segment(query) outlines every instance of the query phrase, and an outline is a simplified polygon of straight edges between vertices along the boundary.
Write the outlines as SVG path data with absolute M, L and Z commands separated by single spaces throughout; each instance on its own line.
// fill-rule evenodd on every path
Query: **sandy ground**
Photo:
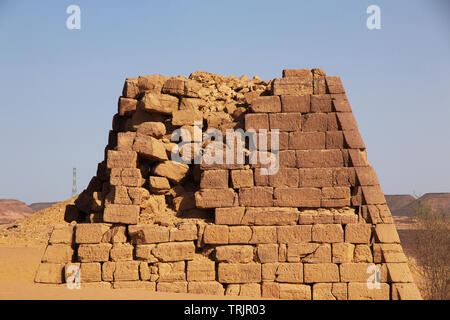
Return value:
M 34 277 L 45 247 L 22 247 L 0 246 L 0 300 L 64 300 L 68 299 L 73 300 L 163 300 L 202 300 L 207 299 L 214 300 L 226 298 L 217 296 L 186 294 L 162 293 L 150 292 L 144 289 L 123 289 L 93 288 L 69 289 L 64 285 L 57 285 L 37 284 L 33 282 Z M 233 297 L 233 300 L 242 299 L 246 299 L 243 297 Z

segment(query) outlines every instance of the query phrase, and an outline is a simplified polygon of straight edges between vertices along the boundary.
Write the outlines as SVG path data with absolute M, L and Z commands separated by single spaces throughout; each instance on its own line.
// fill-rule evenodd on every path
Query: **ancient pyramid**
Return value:
M 43 283 L 62 283 L 79 279 L 82 286 L 111 286 L 115 288 L 144 288 L 157 291 L 290 299 L 421 299 L 408 267 L 391 214 L 374 170 L 367 161 L 365 147 L 340 78 L 326 75 L 322 69 L 283 70 L 283 77 L 268 81 L 224 76 L 197 71 L 186 78 L 155 75 L 126 79 L 105 152 L 105 160 L 98 165 L 97 175 L 66 214 L 67 225 L 55 226 L 34 281 Z

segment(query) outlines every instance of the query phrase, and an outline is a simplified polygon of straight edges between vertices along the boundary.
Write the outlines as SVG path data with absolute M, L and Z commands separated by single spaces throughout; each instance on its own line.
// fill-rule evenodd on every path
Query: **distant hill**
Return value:
M 386 195 L 386 199 L 389 207 L 391 211 L 394 216 L 415 216 L 415 211 L 418 207 L 420 201 L 423 205 L 432 209 L 446 212 L 450 212 L 450 193 L 427 193 L 420 197 L 421 198 L 416 199 L 410 195 Z
M 19 219 L 22 219 L 30 215 L 34 212 L 33 209 L 28 206 L 24 203 L 18 200 L 10 199 L 0 199 L 0 224 L 5 224 L 10 223 Z
M 44 209 L 48 208 L 57 203 L 58 202 L 41 202 L 39 203 L 33 203 L 29 205 L 33 210 L 35 212 Z

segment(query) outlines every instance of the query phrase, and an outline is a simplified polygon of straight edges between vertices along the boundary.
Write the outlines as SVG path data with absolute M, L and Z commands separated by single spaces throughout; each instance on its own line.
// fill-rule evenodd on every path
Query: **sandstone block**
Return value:
M 64 264 L 60 263 L 40 263 L 34 281 L 38 283 L 49 283 L 56 284 L 63 283 L 64 278 Z
M 188 293 L 198 294 L 215 295 L 220 295 L 220 296 L 224 295 L 225 290 L 222 284 L 218 282 L 214 281 L 206 281 L 202 282 L 188 282 Z
M 277 226 L 277 243 L 288 243 L 311 242 L 311 226 L 305 225 L 297 225 L 293 226 Z
M 277 173 L 273 175 L 269 175 L 268 178 L 269 186 L 276 187 L 298 187 L 299 183 L 299 176 L 298 169 L 294 168 L 279 168 L 278 172 Z
M 355 245 L 348 243 L 333 243 L 332 246 L 332 262 L 335 263 L 349 263 L 353 261 Z
M 123 89 L 123 94 L 121 94 L 125 97 L 131 98 L 135 98 L 137 97 L 139 93 L 138 82 L 138 78 L 126 78 Z
M 233 189 L 230 188 L 220 189 L 221 190 L 213 189 L 204 189 L 199 191 L 195 193 L 195 200 L 197 208 L 208 208 L 227 207 L 231 207 L 235 205 L 235 199 L 237 196 Z
M 272 113 L 281 112 L 281 102 L 279 97 L 277 96 L 261 96 L 252 100 L 251 109 L 253 113 Z
M 191 282 L 194 281 L 214 281 L 216 275 L 215 266 L 215 262 L 210 260 L 193 260 L 187 262 L 187 281 Z
M 156 286 L 155 282 L 145 281 L 116 281 L 118 282 L 113 282 L 113 288 L 116 289 L 144 289 L 147 291 L 151 292 L 155 292 L 156 290 Z
M 279 78 L 275 79 L 272 83 L 273 87 L 273 95 L 308 95 L 313 93 L 312 76 L 310 77 L 301 78 L 299 77 L 291 77 Z
M 114 186 L 141 187 L 145 181 L 142 177 L 140 169 L 134 168 L 112 168 L 110 174 L 110 184 Z
M 108 243 L 101 243 L 99 244 L 81 244 L 78 248 L 78 255 L 79 261 L 84 262 L 99 262 L 108 261 L 110 252 L 112 245 Z
M 135 256 L 137 260 L 142 260 L 151 263 L 157 262 L 159 260 L 153 255 L 152 251 L 156 246 L 156 244 L 140 244 L 135 246 Z
M 143 224 L 141 225 L 132 225 L 128 226 L 128 232 L 130 237 L 133 244 L 145 244 L 152 243 L 169 242 L 169 229 L 158 225 Z
M 391 282 L 414 282 L 414 281 L 407 263 L 387 263 L 388 276 L 388 280 Z
M 250 263 L 253 259 L 253 247 L 244 245 L 230 245 L 226 246 L 220 246 L 216 247 L 215 252 L 215 256 L 218 262 L 240 263 Z
M 280 299 L 299 300 L 311 300 L 311 288 L 309 285 L 299 284 L 294 284 L 283 283 L 279 284 L 280 295 Z
M 203 114 L 201 111 L 193 110 L 195 111 L 189 110 L 178 110 L 173 112 L 172 125 L 175 126 L 183 126 L 185 125 L 192 126 L 194 125 L 196 121 L 198 121 L 202 122 L 203 120 Z
M 135 205 L 110 204 L 105 206 L 103 218 L 105 222 L 116 223 L 133 224 L 137 224 L 140 212 L 140 207 Z
M 342 152 L 336 149 L 331 150 L 296 150 L 296 163 L 298 168 L 320 168 L 343 167 L 344 166 Z
M 140 155 L 149 159 L 163 161 L 168 159 L 165 147 L 163 143 L 159 140 L 158 140 L 153 137 L 141 134 L 138 133 L 134 141 L 133 146 L 133 151 L 136 151 Z
M 256 249 L 258 261 L 261 263 L 265 263 L 278 262 L 278 245 L 276 244 L 261 244 L 257 246 L 257 251 Z
M 294 96 L 290 95 L 284 96 L 285 95 L 281 96 L 282 112 L 285 113 L 289 113 L 293 112 L 298 113 L 306 113 L 310 112 L 310 95 L 308 95 Z
M 380 289 L 369 289 L 366 283 L 348 283 L 348 300 L 389 300 L 389 293 L 390 289 L 389 284 L 385 283 L 380 283 Z
M 254 185 L 253 180 L 253 171 L 251 170 L 232 170 L 230 171 L 231 177 L 231 184 L 232 188 L 236 189 L 239 188 L 244 188 L 251 187 Z
M 370 242 L 371 232 L 371 225 L 369 224 L 358 223 L 354 224 L 347 224 L 345 227 L 345 242 L 363 244 L 367 244 Z
M 274 282 L 263 282 L 261 285 L 261 294 L 262 298 L 279 299 L 280 297 L 280 293 L 279 284 Z
M 73 254 L 73 250 L 71 246 L 67 244 L 50 244 L 52 245 L 48 245 L 46 249 L 42 258 L 42 262 L 44 262 L 52 264 L 57 264 L 71 262 L 72 260 Z
M 258 283 L 245 283 L 240 285 L 240 289 L 239 296 L 244 297 L 260 298 L 261 296 L 261 285 Z
M 320 207 L 320 203 L 321 193 L 320 189 L 312 188 L 274 188 L 274 206 L 293 207 Z M 301 175 L 300 180 L 301 182 Z
M 203 236 L 203 242 L 206 244 L 228 244 L 228 226 L 218 225 L 207 225 L 205 228 Z
M 307 69 L 284 69 L 282 72 L 282 74 L 283 78 L 290 77 L 299 77 L 301 78 L 312 79 L 313 75 L 311 70 Z
M 241 224 L 250 225 L 289 225 L 296 224 L 298 217 L 298 210 L 295 208 L 260 207 L 259 207 L 252 208 L 247 208 L 243 217 L 240 221 Z
M 400 240 L 394 224 L 377 224 L 375 227 L 375 235 L 378 242 L 385 243 L 400 243 Z
M 392 285 L 392 300 L 422 300 L 422 297 L 415 283 L 395 283 L 393 284 Z
M 303 264 L 301 263 L 279 263 L 275 273 L 276 279 L 274 280 L 278 282 L 297 283 L 303 283 Z
M 199 97 L 199 92 L 202 86 L 198 82 L 190 79 L 183 79 L 169 78 L 164 84 L 161 92 L 184 97 L 197 98 Z
M 168 262 L 186 260 L 193 260 L 195 251 L 195 246 L 193 242 L 190 241 L 188 242 L 161 243 L 152 250 L 152 254 L 161 261 Z
M 357 167 L 365 167 L 369 165 L 369 164 L 367 161 L 367 159 L 366 152 L 358 149 L 348 149 L 350 160 L 352 166 Z
M 176 228 L 174 228 L 170 229 L 170 241 L 180 241 L 197 240 L 198 235 L 197 237 L 198 230 L 196 225 L 192 223 L 182 223 Z
M 149 178 L 149 190 L 155 193 L 158 194 L 164 193 L 170 190 L 171 187 L 167 178 L 163 177 L 151 176 Z
M 326 82 L 328 90 L 329 93 L 334 94 L 338 94 L 345 93 L 345 91 L 340 78 L 339 76 L 326 76 Z
M 327 131 L 326 134 L 326 140 L 325 145 L 326 143 L 326 149 L 343 149 L 344 147 L 344 137 L 342 131 Z
M 316 242 L 335 243 L 344 241 L 344 233 L 341 225 L 333 224 L 316 224 L 312 226 L 312 242 Z
M 252 187 L 250 188 L 241 188 L 239 191 L 239 202 L 240 206 L 268 207 L 272 206 L 273 190 L 271 187 Z
M 168 78 L 164 76 L 157 74 L 152 74 L 154 75 L 139 76 L 137 80 L 138 86 L 140 92 L 149 92 L 158 94 L 161 93 L 161 88 L 162 90 L 163 85 Z
M 185 262 L 183 261 L 178 261 L 180 262 L 164 263 L 158 263 L 159 278 L 158 281 L 161 282 L 182 281 L 186 281 Z
M 134 247 L 130 244 L 128 243 L 114 243 L 110 251 L 110 257 L 112 261 L 124 261 L 133 260 L 133 251 Z
M 120 97 L 119 96 L 118 107 L 118 114 L 121 116 L 129 115 L 136 110 L 138 100 L 130 98 Z
M 355 249 L 354 258 L 354 262 L 358 263 L 361 262 L 365 262 L 369 263 L 373 262 L 373 258 L 371 248 L 367 245 L 363 245 L 359 244 L 361 245 L 356 245 Z
M 367 272 L 368 268 L 374 264 L 368 263 L 342 263 L 340 266 L 340 273 L 341 281 L 344 282 L 362 282 L 366 283 L 366 282 L 371 274 Z
M 314 95 L 325 94 L 327 91 L 325 78 L 326 74 L 325 71 L 319 68 L 315 68 L 311 70 L 313 74 L 313 89 Z
M 333 283 L 316 283 L 312 285 L 313 300 L 336 300 L 336 297 L 333 295 L 332 290 Z
M 237 225 L 241 224 L 241 221 L 244 215 L 245 209 L 244 207 L 231 207 L 229 208 L 216 208 L 215 211 L 215 224 L 222 225 L 222 224 L 229 225 Z
M 361 186 L 376 186 L 380 185 L 378 179 L 374 170 L 371 166 L 366 166 L 368 167 L 359 167 L 355 168 L 355 170 L 357 181 Z
M 327 125 L 328 121 L 328 117 L 327 114 L 323 113 L 309 113 L 302 116 L 302 131 L 305 132 L 326 132 L 328 127 Z
M 200 188 L 203 189 L 215 189 L 228 188 L 228 170 L 206 170 L 201 173 Z M 220 193 L 220 190 L 216 191 Z
M 338 120 L 339 128 L 344 131 L 351 130 L 358 130 L 358 127 L 355 119 L 352 112 L 338 112 L 336 115 Z
M 152 112 L 164 114 L 171 114 L 178 110 L 178 98 L 170 95 L 165 94 L 161 94 L 146 92 L 139 103 L 138 107 L 148 112 Z
M 301 131 L 302 127 L 302 117 L 301 113 L 274 113 L 269 115 L 269 124 L 271 130 L 277 129 L 282 132 Z
M 53 228 L 49 241 L 50 244 L 72 244 L 74 231 L 74 227 L 71 225 L 66 226 L 62 225 L 58 226 L 58 225 Z
M 321 149 L 325 149 L 325 132 L 290 132 L 289 135 L 289 149 L 296 150 L 306 150 Z
M 344 186 L 348 187 L 357 185 L 356 184 L 355 179 L 355 169 L 353 168 L 333 168 L 332 171 L 332 185 L 335 186 Z
M 77 224 L 75 231 L 75 242 L 80 244 L 83 243 L 98 243 L 102 242 L 102 240 L 106 232 L 108 232 L 111 226 L 106 224 L 100 223 L 90 223 L 88 224 Z
M 407 259 L 404 253 L 400 244 L 388 243 L 373 243 L 373 257 L 375 263 L 385 262 L 392 263 L 396 263 L 407 262 Z
M 345 94 L 331 94 L 332 97 L 333 111 L 335 111 L 339 113 L 342 112 L 352 112 L 352 110 L 348 100 Z
M 178 183 L 185 178 L 189 170 L 189 166 L 183 163 L 179 163 L 174 161 L 165 161 L 156 165 L 153 169 L 153 173 L 159 176 L 165 177 L 174 183 Z
M 101 264 L 97 262 L 93 262 L 95 263 L 81 263 L 80 266 L 80 279 L 82 283 L 89 282 L 98 282 L 102 281 L 102 277 Z
M 331 96 L 328 94 L 321 94 L 319 95 L 311 95 L 311 112 L 318 113 L 328 113 L 332 111 L 332 103 Z
M 108 169 L 117 168 L 135 168 L 137 164 L 137 153 L 133 151 L 120 151 L 108 150 L 107 153 L 107 167 Z
M 137 261 L 121 261 L 115 263 L 114 277 L 114 281 L 132 281 L 139 280 L 139 267 L 140 263 Z
M 252 231 L 252 236 L 250 240 L 249 239 L 249 243 L 254 244 L 275 243 L 276 243 L 277 239 L 277 227 L 273 226 L 254 226 L 256 227 L 251 227 Z
M 252 229 L 250 227 L 244 226 L 231 226 L 230 228 L 229 226 L 229 231 L 228 235 L 229 239 L 228 240 L 230 244 L 244 244 L 249 243 L 252 237 L 253 233 Z
M 269 119 L 267 114 L 261 114 L 257 113 L 259 114 L 245 114 L 245 130 L 253 129 L 256 130 L 265 129 L 269 129 Z
M 353 131 L 343 131 L 345 144 L 345 147 L 351 149 L 365 149 L 365 145 L 361 137 L 360 133 L 356 130 L 351 130 Z
M 321 263 L 315 264 L 306 263 L 304 266 L 304 283 L 327 282 L 339 282 L 339 269 L 338 265 L 331 263 Z
M 261 282 L 261 264 L 252 263 L 248 264 L 228 263 L 219 263 L 218 268 L 218 281 L 222 283 L 240 283 L 257 282 Z
M 150 136 L 156 138 L 160 138 L 166 134 L 166 128 L 163 122 L 153 122 L 149 121 L 151 122 L 145 122 L 139 125 L 137 130 L 137 134 L 139 135 Z
M 311 187 L 331 187 L 333 184 L 333 170 L 329 168 L 300 168 L 299 171 L 299 186 L 304 189 L 315 190 L 319 190 L 319 192 L 315 191 L 310 192 L 314 192 L 315 198 L 314 206 L 320 207 L 319 201 L 321 196 L 321 193 L 319 189 L 314 189 Z
M 160 292 L 179 293 L 187 293 L 188 287 L 188 283 L 185 281 L 179 281 L 175 282 L 158 282 L 157 285 L 157 291 Z
M 112 281 L 114 280 L 115 262 L 107 261 L 102 264 L 102 280 L 105 281 Z

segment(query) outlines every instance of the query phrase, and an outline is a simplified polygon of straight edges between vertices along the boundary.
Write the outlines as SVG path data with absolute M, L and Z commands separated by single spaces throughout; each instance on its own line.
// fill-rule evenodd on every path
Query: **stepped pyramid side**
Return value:
M 34 281 L 44 283 L 64 283 L 70 276 L 71 265 L 79 266 L 82 286 L 111 286 L 115 288 L 142 288 L 159 291 L 289 299 L 320 299 L 343 300 L 368 299 L 421 299 L 408 267 L 392 217 L 374 170 L 367 160 L 365 147 L 340 78 L 326 75 L 322 69 L 283 70 L 283 77 L 268 81 L 224 76 L 198 71 L 186 78 L 155 75 L 126 79 L 105 152 L 105 160 L 99 164 L 97 174 L 66 214 L 67 225 L 55 226 Z M 254 133 L 246 136 L 243 154 L 236 140 L 221 140 L 228 132 Z M 211 159 L 224 159 L 232 154 L 233 162 L 213 163 Z M 206 141 L 202 133 L 212 133 L 216 138 Z M 184 161 L 174 158 L 178 153 Z

